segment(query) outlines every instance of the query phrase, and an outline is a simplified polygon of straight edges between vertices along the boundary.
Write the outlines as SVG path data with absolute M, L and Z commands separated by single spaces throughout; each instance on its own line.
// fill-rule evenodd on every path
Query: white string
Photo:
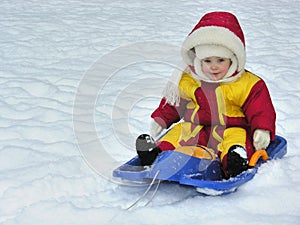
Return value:
M 143 206 L 146 207 L 149 203 L 150 205 L 150 203 L 153 199 L 156 194 L 159 187 L 161 181 L 159 180 L 155 189 L 150 198 L 146 204 Z
M 150 190 L 154 183 L 160 171 L 158 170 L 152 180 L 145 192 L 132 204 L 127 208 L 126 209 L 128 210 L 132 208 L 133 207 L 145 197 Z M 153 195 L 152 199 L 154 197 Z M 151 198 L 150 202 L 152 200 Z

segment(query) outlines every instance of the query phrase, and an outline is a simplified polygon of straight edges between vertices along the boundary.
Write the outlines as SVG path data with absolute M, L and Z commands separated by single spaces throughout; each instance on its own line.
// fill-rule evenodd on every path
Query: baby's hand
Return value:
M 254 131 L 253 140 L 253 144 L 256 150 L 266 149 L 270 143 L 270 131 L 266 130 L 258 129 Z

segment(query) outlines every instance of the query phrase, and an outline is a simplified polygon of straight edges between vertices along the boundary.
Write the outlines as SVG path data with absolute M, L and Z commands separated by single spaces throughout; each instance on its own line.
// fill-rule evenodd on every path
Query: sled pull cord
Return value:
M 159 179 L 156 187 L 149 200 L 148 201 L 144 206 L 145 208 L 149 203 L 150 205 L 150 203 L 153 199 L 156 194 L 159 187 L 161 181 Z
M 127 208 L 126 209 L 128 210 L 132 208 L 133 207 L 145 197 L 150 190 L 154 183 L 160 171 L 161 170 L 158 170 L 152 180 L 145 192 L 132 204 Z M 148 201 L 144 206 L 147 206 L 151 201 L 154 197 L 158 189 L 158 187 L 160 183 L 160 182 L 159 180 L 156 188 L 153 193 L 151 197 Z
M 267 153 L 266 150 L 257 150 L 252 156 L 248 165 L 251 167 L 255 167 L 259 159 L 261 158 L 265 161 L 269 159 L 267 158 L 269 158 Z

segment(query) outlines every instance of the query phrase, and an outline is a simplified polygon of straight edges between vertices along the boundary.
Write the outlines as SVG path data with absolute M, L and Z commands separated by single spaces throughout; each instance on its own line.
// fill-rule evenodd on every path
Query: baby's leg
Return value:
M 228 128 L 224 131 L 223 137 L 223 141 L 218 145 L 219 154 L 223 165 L 223 169 L 226 176 L 231 177 L 235 176 L 242 172 L 248 168 L 248 161 L 251 157 L 254 152 L 252 144 L 249 136 L 246 130 L 242 128 L 236 127 Z
M 183 122 L 177 124 L 168 131 L 167 134 L 162 137 L 157 143 L 157 144 L 162 151 L 171 150 L 173 150 L 181 146 L 185 146 L 189 145 L 193 146 L 197 146 L 197 145 L 199 141 L 199 136 L 201 136 L 201 131 L 203 127 L 204 126 L 196 126 L 189 122 Z M 205 143 L 202 144 L 205 145 Z

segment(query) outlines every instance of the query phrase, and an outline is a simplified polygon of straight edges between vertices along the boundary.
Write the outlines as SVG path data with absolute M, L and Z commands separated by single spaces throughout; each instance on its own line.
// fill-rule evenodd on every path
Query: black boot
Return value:
M 241 146 L 237 145 L 234 145 L 230 147 L 230 148 L 227 155 L 227 175 L 230 177 L 234 177 L 241 173 L 242 172 L 248 169 L 248 162 L 246 150 Z
M 156 145 L 154 140 L 150 135 L 146 134 L 141 134 L 136 140 L 136 147 L 137 153 L 140 159 L 141 163 L 142 166 L 149 165 L 151 165 L 154 161 L 158 155 L 161 151 L 157 145 Z

